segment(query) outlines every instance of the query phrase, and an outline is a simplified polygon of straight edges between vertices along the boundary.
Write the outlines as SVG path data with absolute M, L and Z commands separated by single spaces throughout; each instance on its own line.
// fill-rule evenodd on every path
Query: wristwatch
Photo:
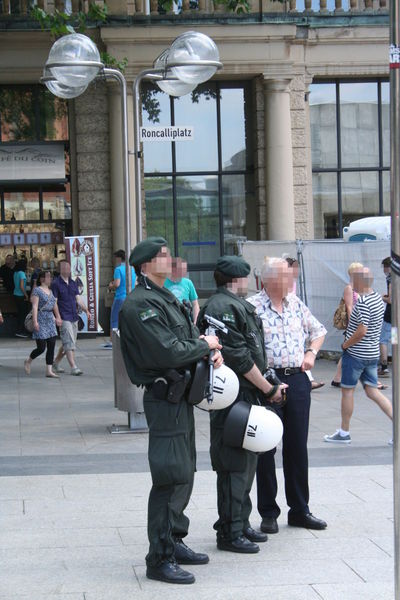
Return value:
M 312 348 L 309 348 L 305 351 L 308 352 L 312 352 L 316 358 L 316 355 L 317 357 L 318 351 L 316 349 Z

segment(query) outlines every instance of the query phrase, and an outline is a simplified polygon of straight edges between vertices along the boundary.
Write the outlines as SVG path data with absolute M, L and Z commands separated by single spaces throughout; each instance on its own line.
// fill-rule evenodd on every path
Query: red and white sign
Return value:
M 103 331 L 98 322 L 99 288 L 99 236 L 87 236 L 75 237 L 65 237 L 66 259 L 71 263 L 71 278 L 74 279 L 78 286 L 79 292 L 91 315 L 90 321 L 85 314 L 81 312 L 80 316 L 84 322 L 84 327 L 81 332 L 98 332 Z

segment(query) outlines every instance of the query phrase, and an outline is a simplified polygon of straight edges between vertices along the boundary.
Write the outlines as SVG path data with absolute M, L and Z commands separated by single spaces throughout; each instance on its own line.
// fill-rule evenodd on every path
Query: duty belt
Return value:
M 288 376 L 296 374 L 303 372 L 301 367 L 294 367 L 278 368 L 274 367 L 274 369 L 278 377 L 283 376 Z

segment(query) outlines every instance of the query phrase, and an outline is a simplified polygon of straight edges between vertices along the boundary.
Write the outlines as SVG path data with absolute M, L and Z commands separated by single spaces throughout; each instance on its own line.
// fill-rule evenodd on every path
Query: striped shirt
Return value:
M 345 334 L 345 341 L 351 337 L 358 327 L 361 324 L 367 327 L 367 333 L 359 342 L 346 349 L 349 354 L 361 360 L 372 360 L 379 359 L 380 352 L 379 349 L 379 343 L 385 307 L 382 298 L 377 292 L 373 291 L 372 293 L 360 296 L 353 308 Z

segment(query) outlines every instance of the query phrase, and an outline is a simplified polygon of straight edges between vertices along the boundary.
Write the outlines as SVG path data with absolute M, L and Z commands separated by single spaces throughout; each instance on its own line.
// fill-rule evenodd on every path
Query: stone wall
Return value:
M 77 188 L 76 193 L 79 215 L 78 231 L 80 235 L 91 235 L 96 234 L 100 236 L 100 302 L 99 311 L 101 324 L 104 328 L 108 328 L 108 317 L 104 307 L 104 296 L 106 288 L 113 275 L 112 256 L 113 251 L 110 191 L 110 173 L 108 99 L 105 82 L 96 82 L 90 86 L 87 92 L 76 99 L 74 105 L 75 111 L 77 181 Z

